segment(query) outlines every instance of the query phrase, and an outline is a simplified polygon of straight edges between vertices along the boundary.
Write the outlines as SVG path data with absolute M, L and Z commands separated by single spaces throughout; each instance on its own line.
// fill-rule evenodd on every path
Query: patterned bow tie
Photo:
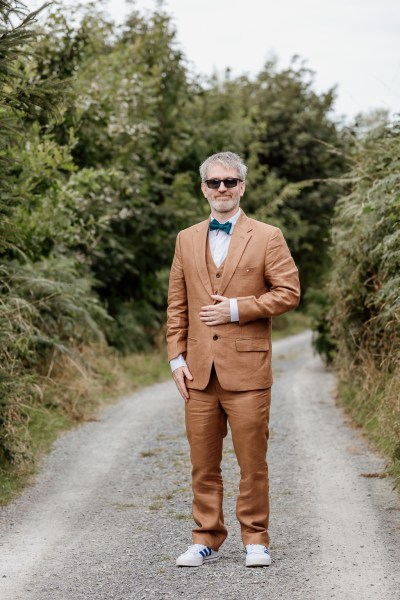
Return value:
M 210 231 L 216 230 L 220 229 L 226 233 L 229 234 L 233 223 L 229 222 L 229 221 L 223 224 L 219 223 L 216 219 L 213 219 L 210 223 L 209 227 Z

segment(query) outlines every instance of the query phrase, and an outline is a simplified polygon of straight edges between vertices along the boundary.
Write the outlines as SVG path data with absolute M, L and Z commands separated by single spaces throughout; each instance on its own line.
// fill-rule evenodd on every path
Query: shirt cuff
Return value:
M 187 365 L 186 361 L 185 360 L 182 355 L 181 353 L 179 356 L 175 358 L 170 361 L 170 367 L 172 372 L 174 372 L 177 368 L 182 367 L 186 367 Z
M 229 300 L 230 304 L 230 314 L 231 322 L 235 322 L 239 321 L 239 314 L 238 303 L 236 298 L 232 298 Z

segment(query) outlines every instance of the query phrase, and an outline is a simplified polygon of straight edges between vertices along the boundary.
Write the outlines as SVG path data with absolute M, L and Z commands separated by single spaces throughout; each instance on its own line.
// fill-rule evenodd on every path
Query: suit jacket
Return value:
M 206 263 L 206 245 L 208 241 L 209 219 L 182 231 L 177 236 L 175 252 L 170 274 L 167 319 L 167 340 L 169 361 L 183 353 L 194 380 L 186 382 L 188 388 L 203 389 L 207 386 L 213 362 L 220 384 L 224 389 L 240 391 L 269 388 L 272 383 L 271 354 L 271 318 L 296 307 L 299 303 L 300 289 L 297 269 L 281 232 L 278 228 L 249 218 L 242 212 L 234 228 L 220 283 L 218 294 L 238 299 L 239 321 L 211 327 L 199 320 L 200 307 L 214 303 L 210 296 L 213 292 Z

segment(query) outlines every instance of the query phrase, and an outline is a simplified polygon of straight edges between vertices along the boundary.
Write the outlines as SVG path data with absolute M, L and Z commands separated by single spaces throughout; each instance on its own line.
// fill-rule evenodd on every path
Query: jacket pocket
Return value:
M 268 351 L 270 347 L 269 339 L 265 338 L 246 338 L 242 339 L 235 339 L 236 346 L 236 350 L 241 352 L 252 351 Z
M 236 275 L 247 276 L 253 275 L 257 273 L 257 267 L 253 267 L 249 266 L 250 267 L 236 267 L 235 271 L 234 272 Z

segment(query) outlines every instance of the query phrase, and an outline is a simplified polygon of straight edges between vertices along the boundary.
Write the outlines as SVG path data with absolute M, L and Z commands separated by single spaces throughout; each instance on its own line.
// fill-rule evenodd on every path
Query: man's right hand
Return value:
M 174 370 L 172 374 L 176 385 L 179 392 L 182 398 L 188 403 L 189 398 L 189 394 L 185 382 L 185 378 L 192 380 L 193 378 L 187 366 L 178 367 L 178 368 Z

